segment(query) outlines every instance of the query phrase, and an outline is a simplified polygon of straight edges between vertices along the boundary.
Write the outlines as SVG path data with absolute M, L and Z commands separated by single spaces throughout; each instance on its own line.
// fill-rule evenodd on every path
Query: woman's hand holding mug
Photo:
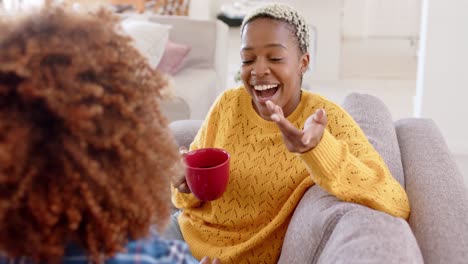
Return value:
M 186 166 L 184 161 L 186 154 L 187 156 L 188 151 L 187 147 L 183 146 L 182 145 L 179 149 L 179 153 L 182 155 L 181 162 L 183 164 L 184 168 L 183 173 L 179 175 L 174 177 L 173 181 L 173 185 L 179 192 L 184 193 L 191 193 L 191 191 L 186 181 L 186 177 L 185 172 L 186 174 L 185 166 Z
M 215 148 L 202 148 L 190 151 L 185 147 L 180 147 L 179 151 L 181 155 L 181 161 L 185 169 L 183 174 L 176 174 L 172 180 L 174 186 L 180 193 L 193 193 L 193 195 L 201 201 L 211 201 L 219 198 L 225 192 L 229 179 L 229 165 L 230 155 L 226 150 Z

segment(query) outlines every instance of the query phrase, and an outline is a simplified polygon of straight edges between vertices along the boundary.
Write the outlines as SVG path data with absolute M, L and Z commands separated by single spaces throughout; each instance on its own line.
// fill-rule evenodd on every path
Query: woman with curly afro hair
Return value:
M 80 14 L 58 8 L 48 8 L 9 22 L 0 22 L 0 253 L 0 260 L 25 263 L 154 263 L 188 263 L 195 262 L 186 245 L 179 241 L 166 241 L 150 230 L 154 227 L 160 232 L 166 227 L 170 213 L 170 179 L 180 158 L 166 121 L 157 104 L 167 83 L 166 79 L 148 65 L 147 61 L 132 47 L 130 38 L 120 33 L 119 19 L 104 10 L 94 14 Z M 211 263 L 205 257 L 201 263 Z

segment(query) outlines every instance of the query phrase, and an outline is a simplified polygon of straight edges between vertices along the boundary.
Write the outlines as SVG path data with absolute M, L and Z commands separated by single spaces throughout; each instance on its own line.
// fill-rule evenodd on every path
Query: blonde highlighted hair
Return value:
M 241 26 L 241 34 L 248 23 L 258 18 L 268 18 L 285 22 L 294 28 L 294 32 L 293 32 L 297 39 L 299 47 L 302 53 L 308 52 L 310 44 L 309 43 L 310 35 L 308 26 L 306 21 L 304 17 L 296 10 L 290 6 L 286 4 L 278 3 L 272 3 L 270 4 L 263 5 L 250 13 L 245 17 Z

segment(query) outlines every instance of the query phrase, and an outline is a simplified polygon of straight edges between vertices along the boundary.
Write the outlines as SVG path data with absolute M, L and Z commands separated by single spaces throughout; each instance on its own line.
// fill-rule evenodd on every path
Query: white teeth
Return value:
M 275 84 L 272 84 L 274 85 L 254 85 L 254 89 L 257 90 L 261 91 L 270 89 L 275 88 L 279 85 Z

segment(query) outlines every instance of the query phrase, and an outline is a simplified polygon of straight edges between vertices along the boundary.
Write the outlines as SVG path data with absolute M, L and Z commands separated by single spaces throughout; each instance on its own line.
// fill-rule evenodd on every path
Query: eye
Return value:
M 242 60 L 242 64 L 245 65 L 249 64 L 253 62 L 253 60 L 249 60 L 245 59 L 247 60 Z
M 269 59 L 274 62 L 278 62 L 283 60 L 283 58 L 279 57 L 273 57 Z
M 256 58 L 256 55 L 251 53 L 252 52 L 245 51 L 247 52 L 241 52 L 240 55 L 242 65 L 246 65 L 250 64 L 254 62 Z

